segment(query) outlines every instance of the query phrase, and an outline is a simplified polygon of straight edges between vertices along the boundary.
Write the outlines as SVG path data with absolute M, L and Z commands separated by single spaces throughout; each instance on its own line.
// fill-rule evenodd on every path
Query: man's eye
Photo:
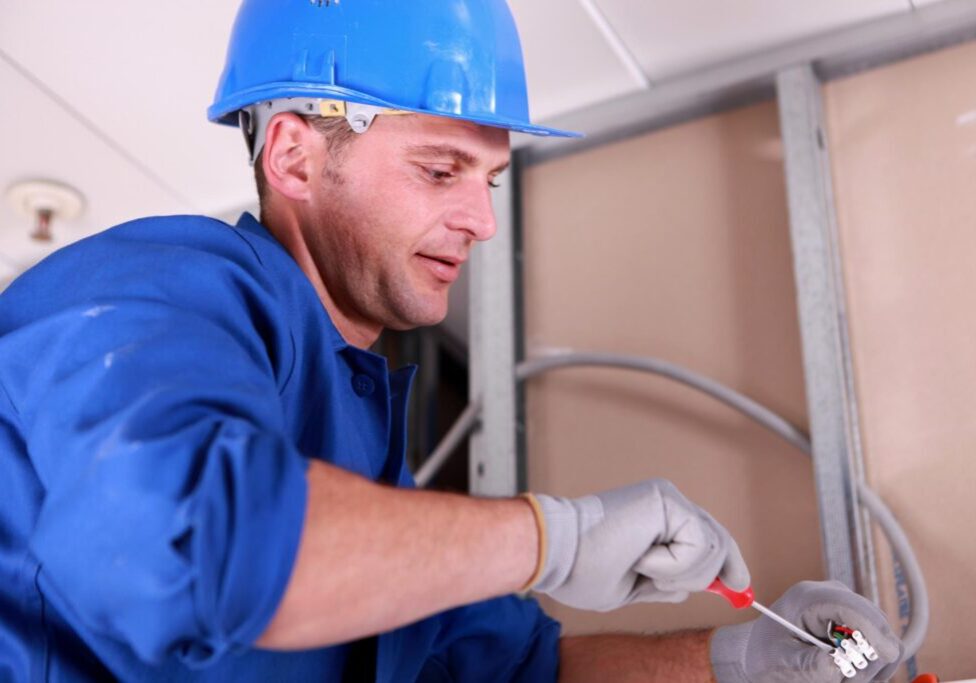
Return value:
M 428 168 L 427 172 L 431 179 L 438 182 L 449 180 L 454 177 L 454 174 L 448 171 L 438 170 L 439 169 Z
M 493 180 L 488 180 L 488 185 L 492 188 L 499 188 L 501 185 L 497 182 Z

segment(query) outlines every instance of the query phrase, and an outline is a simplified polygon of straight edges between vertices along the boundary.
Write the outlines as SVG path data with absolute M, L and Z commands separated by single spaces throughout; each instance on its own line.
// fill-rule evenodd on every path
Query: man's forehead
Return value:
M 508 166 L 510 156 L 507 149 L 494 152 L 491 156 L 485 155 L 479 155 L 477 151 L 473 151 L 464 147 L 449 143 L 410 144 L 406 145 L 405 150 L 407 154 L 411 155 L 431 157 L 446 157 L 461 165 L 468 166 L 490 165 L 494 171 L 499 171 Z
M 420 114 L 407 116 L 396 117 L 404 128 L 405 135 L 402 142 L 402 147 L 407 153 L 446 156 L 451 157 L 460 164 L 472 166 L 488 165 L 493 168 L 507 166 L 510 159 L 509 135 L 507 130 L 485 126 L 466 121 Z

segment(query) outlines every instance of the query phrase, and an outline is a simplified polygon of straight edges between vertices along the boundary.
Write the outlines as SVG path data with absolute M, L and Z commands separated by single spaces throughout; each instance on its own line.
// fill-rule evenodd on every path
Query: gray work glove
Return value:
M 660 479 L 651 480 L 576 499 L 536 495 L 547 549 L 541 561 L 541 574 L 532 588 L 566 605 L 589 610 L 608 611 L 633 602 L 681 602 L 690 592 L 703 590 L 718 576 L 735 591 L 745 589 L 749 583 L 749 573 L 736 544 L 727 531 L 706 512 L 686 499 L 671 482 Z
M 825 641 L 829 620 L 859 630 L 878 654 L 878 659 L 851 679 L 846 679 L 828 654 L 794 635 L 784 627 L 765 616 L 747 623 L 719 628 L 710 641 L 710 656 L 717 683 L 826 683 L 886 681 L 893 676 L 903 653 L 901 641 L 892 631 L 885 615 L 874 604 L 835 581 L 821 582 L 806 581 L 796 584 L 771 606 L 771 610 L 820 639 Z

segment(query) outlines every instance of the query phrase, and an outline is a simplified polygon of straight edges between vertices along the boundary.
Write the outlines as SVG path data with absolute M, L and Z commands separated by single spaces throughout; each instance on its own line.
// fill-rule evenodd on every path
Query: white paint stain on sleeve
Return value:
M 123 359 L 127 355 L 139 348 L 138 342 L 124 345 L 106 353 L 103 357 L 103 364 L 105 369 L 111 368 L 117 360 Z
M 117 307 L 113 305 L 98 305 L 86 310 L 82 315 L 89 318 L 96 318 L 105 313 L 113 310 Z

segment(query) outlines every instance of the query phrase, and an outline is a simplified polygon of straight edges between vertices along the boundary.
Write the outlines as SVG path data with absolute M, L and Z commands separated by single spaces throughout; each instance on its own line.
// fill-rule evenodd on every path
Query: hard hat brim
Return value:
M 260 88 L 241 90 L 207 109 L 208 119 L 212 122 L 235 126 L 239 125 L 237 111 L 256 102 L 298 97 L 309 98 L 337 99 L 420 114 L 445 117 L 537 136 L 569 138 L 584 137 L 581 133 L 532 124 L 531 122 L 493 115 L 463 114 L 429 110 L 386 101 L 360 92 L 333 85 L 316 85 L 305 83 L 298 85 L 292 82 L 263 84 Z

